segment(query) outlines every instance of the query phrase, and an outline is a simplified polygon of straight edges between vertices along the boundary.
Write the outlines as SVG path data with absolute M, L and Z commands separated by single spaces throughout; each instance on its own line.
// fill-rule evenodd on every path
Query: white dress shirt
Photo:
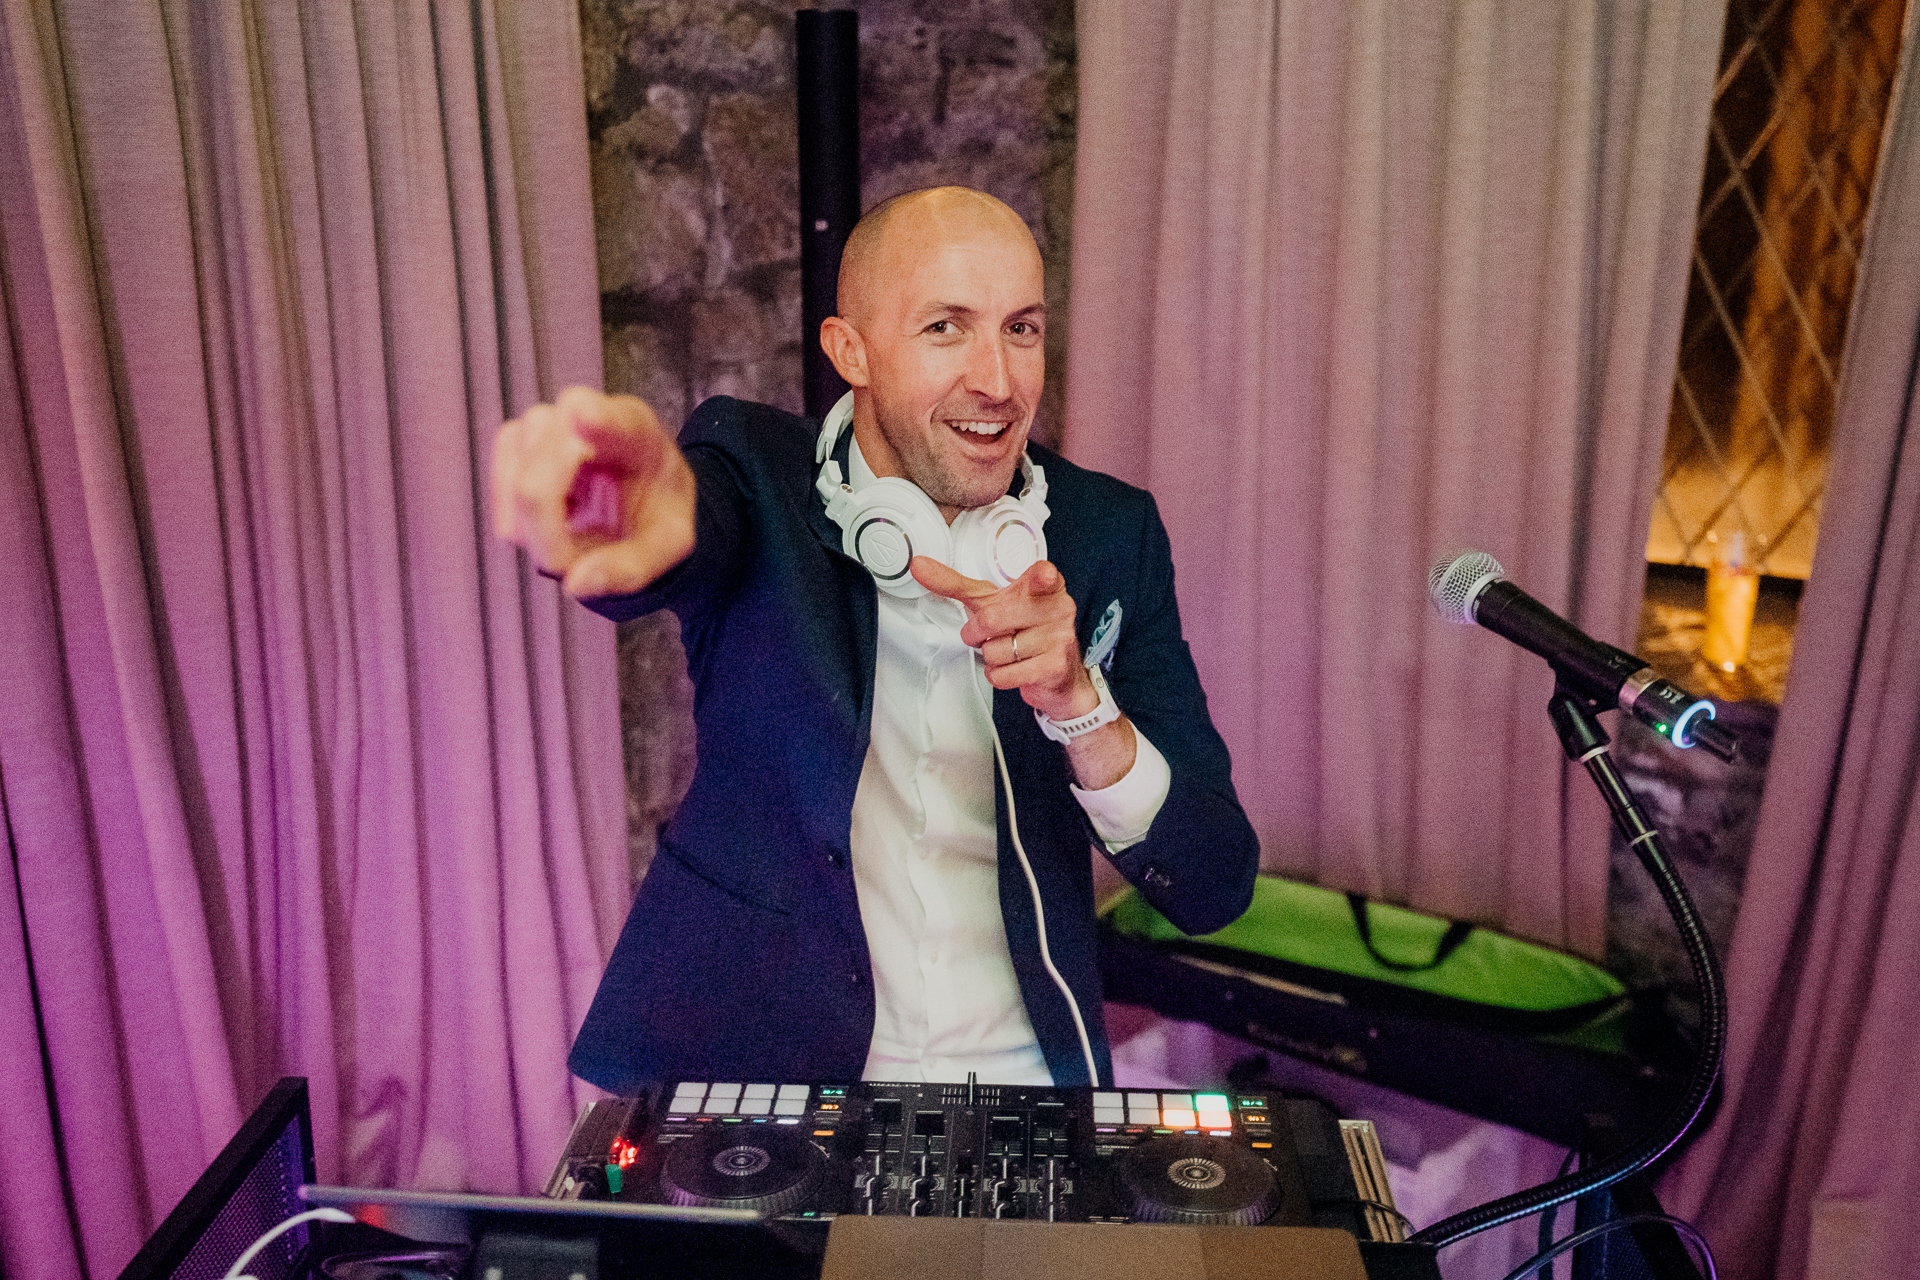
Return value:
M 961 1082 L 973 1071 L 982 1082 L 1046 1085 L 1052 1080 L 1026 1011 L 1012 964 L 1000 906 L 990 694 L 977 654 L 959 639 L 966 612 L 957 602 L 930 595 L 905 600 L 880 593 L 872 733 L 852 811 L 851 854 L 858 900 L 873 966 L 876 1020 L 863 1080 Z M 1111 852 L 1143 839 L 1168 792 L 1171 770 L 1137 726 L 1135 765 L 1120 781 L 1097 792 L 1071 788 Z M 857 492 L 874 478 L 855 441 L 849 458 L 849 483 Z

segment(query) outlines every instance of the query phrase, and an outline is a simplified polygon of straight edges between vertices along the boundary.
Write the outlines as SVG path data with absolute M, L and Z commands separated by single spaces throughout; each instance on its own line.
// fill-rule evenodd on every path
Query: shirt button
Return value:
M 1142 879 L 1147 886 L 1156 889 L 1166 889 L 1172 885 L 1173 879 L 1172 874 L 1157 864 L 1150 863 L 1143 869 Z
M 850 985 L 856 988 L 861 987 L 864 983 L 864 975 L 857 970 L 848 971 L 847 977 Z
M 843 859 L 841 853 L 836 850 L 830 850 L 826 856 L 830 866 L 837 867 L 841 866 Z

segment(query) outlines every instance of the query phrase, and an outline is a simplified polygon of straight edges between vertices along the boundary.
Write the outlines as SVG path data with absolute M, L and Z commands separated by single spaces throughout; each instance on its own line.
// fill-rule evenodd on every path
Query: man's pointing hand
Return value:
M 645 403 L 631 396 L 608 396 L 581 386 L 566 390 L 553 405 L 537 405 L 500 428 L 494 443 L 492 477 L 495 534 L 524 548 L 538 571 L 561 580 L 565 591 L 578 598 L 632 593 L 647 586 L 690 554 L 694 541 L 695 481 L 683 456 Z
M 1075 632 L 1076 606 L 1058 569 L 1048 561 L 1038 561 L 1005 588 L 966 576 L 926 556 L 918 556 L 909 565 L 914 578 L 930 592 L 960 602 L 969 613 L 960 639 L 981 652 L 988 682 L 1001 689 L 1019 689 L 1025 701 L 1054 720 L 1069 720 L 1093 711 L 1100 699 L 1083 664 Z

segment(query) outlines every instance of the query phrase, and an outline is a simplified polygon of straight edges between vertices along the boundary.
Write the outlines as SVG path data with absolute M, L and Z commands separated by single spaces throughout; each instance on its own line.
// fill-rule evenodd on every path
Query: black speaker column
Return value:
M 835 313 L 837 276 L 842 247 L 860 214 L 858 14 L 852 9 L 803 10 L 796 12 L 800 224 L 803 320 L 802 344 L 805 412 L 820 420 L 847 389 L 819 344 L 821 320 Z

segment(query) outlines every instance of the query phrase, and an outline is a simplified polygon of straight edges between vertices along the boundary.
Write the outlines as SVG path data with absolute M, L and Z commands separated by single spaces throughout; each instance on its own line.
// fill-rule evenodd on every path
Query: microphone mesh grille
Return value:
M 1480 551 L 1468 551 L 1433 565 L 1429 575 L 1429 589 L 1434 607 L 1441 616 L 1449 621 L 1464 625 L 1473 624 L 1472 604 L 1487 583 L 1504 577 L 1504 569 L 1492 555 Z

